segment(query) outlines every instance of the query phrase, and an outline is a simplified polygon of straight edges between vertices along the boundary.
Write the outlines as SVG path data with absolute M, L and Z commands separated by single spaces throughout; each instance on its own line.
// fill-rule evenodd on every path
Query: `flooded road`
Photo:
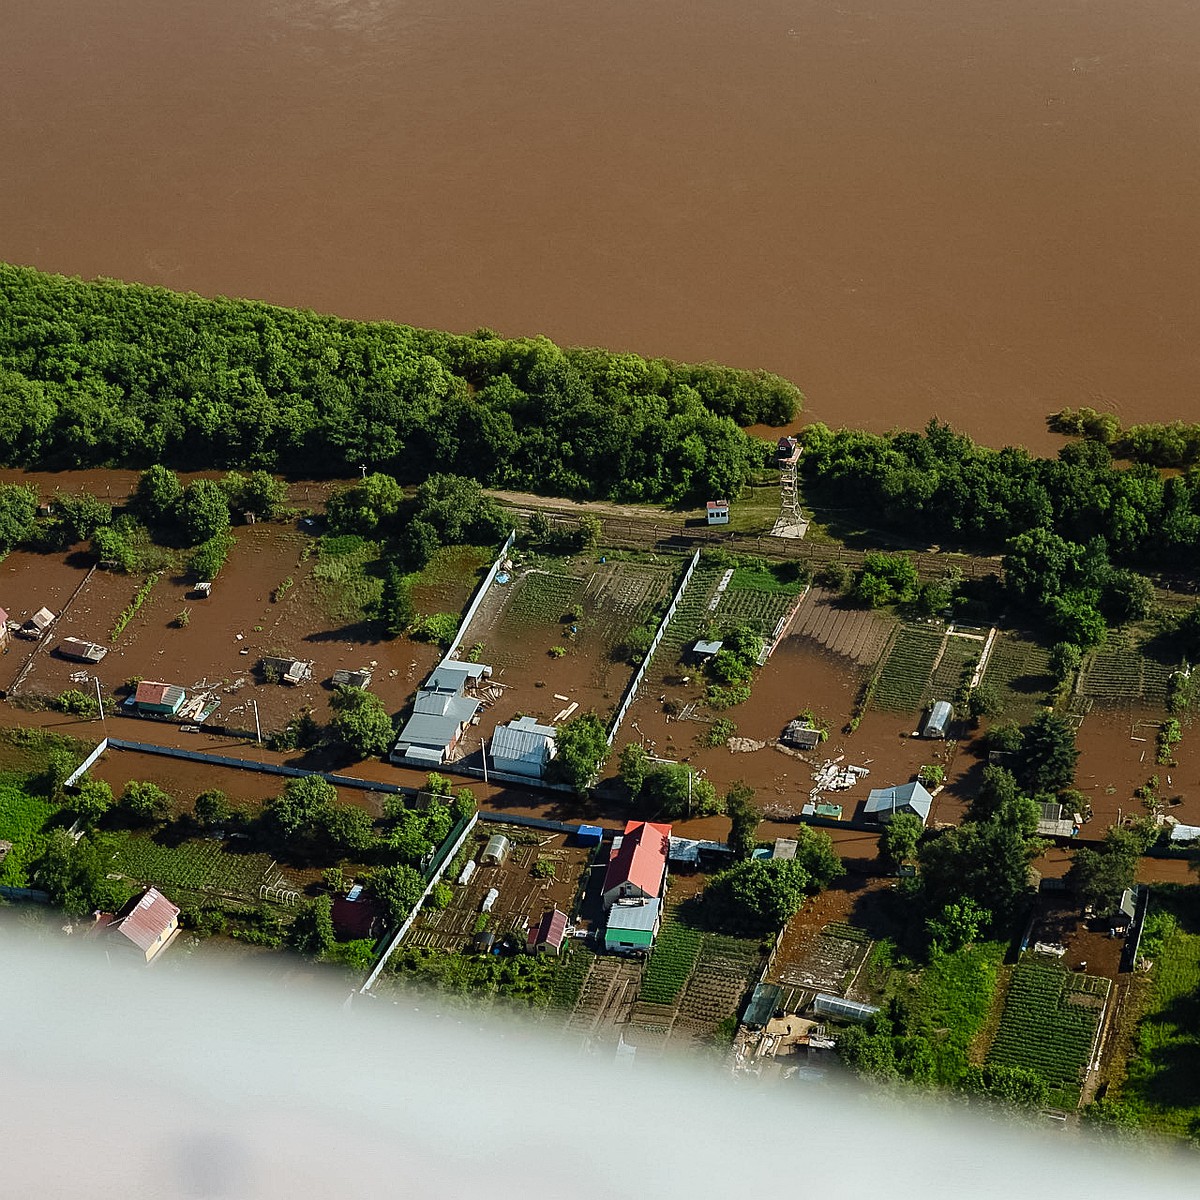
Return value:
M 122 0 L 102 7 L 79 0 L 0 1 L 0 258 L 89 277 L 99 274 L 466 331 L 484 323 L 503 332 L 773 369 L 799 382 L 816 418 L 875 428 L 922 425 L 935 412 L 985 440 L 1053 448 L 1043 416 L 1065 404 L 1114 408 L 1126 419 L 1197 418 L 1197 284 L 1186 249 L 1200 241 L 1200 159 L 1191 152 L 1200 100 L 1200 7 L 1185 0 L 1019 0 L 1000 6 L 980 0 L 659 0 L 517 0 L 501 6 L 470 0 Z

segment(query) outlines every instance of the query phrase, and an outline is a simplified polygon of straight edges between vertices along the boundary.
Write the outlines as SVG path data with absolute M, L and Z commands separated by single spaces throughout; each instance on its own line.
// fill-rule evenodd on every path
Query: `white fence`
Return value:
M 687 567 L 680 585 L 651 642 L 642 663 L 630 683 L 614 717 L 607 736 L 607 744 L 611 747 L 621 724 L 636 696 L 651 663 L 653 656 L 660 644 L 668 626 L 675 614 L 698 564 L 701 552 L 697 549 Z
M 74 772 L 65 780 L 64 786 L 69 787 L 74 786 L 79 779 L 84 775 L 109 746 L 109 739 L 105 737 Z
M 392 954 L 408 932 L 428 897 L 475 827 L 480 817 L 477 811 L 467 824 L 449 852 L 444 855 L 441 865 L 430 879 L 424 891 L 412 911 L 388 944 L 377 963 L 360 989 L 360 994 L 366 994 L 371 988 Z
M 452 658 L 459 648 L 467 630 L 515 542 L 516 532 L 514 529 L 509 535 L 499 553 L 481 584 L 460 623 L 454 639 L 444 656 L 445 660 Z

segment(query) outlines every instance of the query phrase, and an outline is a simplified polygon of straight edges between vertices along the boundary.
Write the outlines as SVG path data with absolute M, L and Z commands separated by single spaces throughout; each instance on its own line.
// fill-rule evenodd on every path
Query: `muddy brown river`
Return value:
M 1200 5 L 1182 0 L 672 0 L 262 0 L 0 1 L 0 258 L 87 277 L 99 274 L 461 330 L 477 327 L 777 370 L 805 388 L 815 417 L 874 428 L 920 425 L 934 413 L 993 443 L 1018 441 L 1051 450 L 1042 419 L 1061 404 L 1110 406 L 1129 419 L 1200 418 L 1200 312 L 1192 252 L 1200 240 L 1200 157 L 1194 153 L 1200 100 Z

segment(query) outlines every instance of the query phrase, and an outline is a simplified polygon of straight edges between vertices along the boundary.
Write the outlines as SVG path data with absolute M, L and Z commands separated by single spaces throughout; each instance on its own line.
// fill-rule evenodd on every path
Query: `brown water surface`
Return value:
M 1127 419 L 1197 418 L 1198 308 L 1192 250 L 1200 240 L 1200 158 L 1194 152 L 1200 103 L 1200 6 L 1185 0 L 842 0 L 515 0 L 501 5 L 470 0 L 120 0 L 0 1 L 0 258 L 85 276 L 100 274 L 462 330 L 476 327 L 773 369 L 798 381 L 821 419 L 867 426 L 920 425 L 934 412 L 986 440 L 1050 447 L 1043 415 L 1064 403 L 1113 407 Z

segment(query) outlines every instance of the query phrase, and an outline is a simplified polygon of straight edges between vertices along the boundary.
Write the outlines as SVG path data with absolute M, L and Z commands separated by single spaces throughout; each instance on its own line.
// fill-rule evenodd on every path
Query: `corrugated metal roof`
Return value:
M 565 938 L 568 921 L 567 915 L 556 908 L 544 912 L 539 922 L 530 925 L 527 942 L 529 946 L 534 947 L 544 944 L 560 947 Z
M 900 811 L 914 811 L 923 821 L 928 819 L 932 803 L 932 796 L 919 781 L 913 781 L 907 784 L 873 790 L 869 793 L 864 812 L 870 815 L 889 814 Z
M 135 703 L 140 704 L 173 706 L 182 703 L 185 696 L 183 689 L 177 686 L 153 681 L 142 681 L 137 686 L 135 697 Z
M 118 915 L 112 926 L 146 953 L 170 927 L 181 911 L 155 888 L 151 887 Z
M 543 766 L 552 754 L 555 731 L 553 727 L 539 725 L 535 722 L 523 725 L 519 722 L 497 727 L 493 735 L 490 748 L 493 759 L 527 763 L 539 767 Z
M 657 896 L 660 892 L 667 860 L 671 826 L 638 821 L 628 821 L 620 846 L 613 849 L 606 872 L 603 887 L 604 894 L 626 883 L 632 884 L 648 896 Z
M 658 898 L 638 903 L 629 904 L 617 903 L 609 910 L 607 925 L 609 930 L 634 931 L 652 931 L 660 916 L 661 902 Z

